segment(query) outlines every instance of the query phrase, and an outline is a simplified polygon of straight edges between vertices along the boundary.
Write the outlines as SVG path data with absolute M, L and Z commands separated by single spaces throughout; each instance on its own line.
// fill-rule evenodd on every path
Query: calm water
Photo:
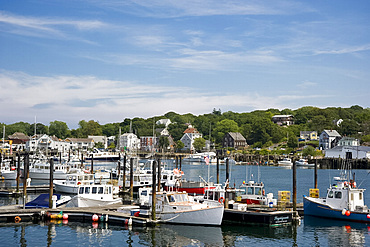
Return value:
M 273 227 L 253 226 L 230 226 L 214 227 L 167 225 L 162 225 L 155 227 L 136 227 L 130 228 L 114 225 L 71 222 L 52 222 L 37 224 L 28 223 L 10 224 L 0 224 L 0 246 L 126 246 L 256 246 L 370 246 L 370 225 L 322 219 L 307 216 L 303 219 L 302 224 L 296 227 L 292 226 Z M 231 184 L 239 185 L 253 175 L 255 181 L 264 181 L 266 188 L 266 193 L 272 192 L 276 197 L 279 190 L 292 190 L 292 170 L 278 167 L 230 165 L 230 178 Z M 207 166 L 200 164 L 182 164 L 182 167 L 187 179 L 198 180 L 200 176 L 207 180 L 209 167 L 210 181 L 216 182 L 216 165 Z M 308 189 L 313 187 L 314 169 L 297 169 L 297 202 L 302 202 L 302 196 L 308 193 Z M 338 170 L 318 170 L 318 187 L 320 191 L 320 196 L 324 196 L 327 186 L 332 182 L 332 177 L 340 174 Z M 357 183 L 360 187 L 370 189 L 368 170 L 355 170 Z M 8 199 L 0 198 L 0 205 L 18 203 L 13 199 Z M 225 181 L 225 165 L 220 165 L 220 181 Z M 365 201 L 369 206 L 370 200 L 370 193 L 365 193 Z M 32 181 L 33 185 L 42 181 Z M 0 186 L 10 186 L 3 183 Z

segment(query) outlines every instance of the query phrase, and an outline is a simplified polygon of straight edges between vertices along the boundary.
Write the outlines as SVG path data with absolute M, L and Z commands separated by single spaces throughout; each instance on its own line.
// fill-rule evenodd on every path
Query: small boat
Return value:
M 273 198 L 273 194 L 271 193 L 266 194 L 264 185 L 262 182 L 258 183 L 256 183 L 253 181 L 248 181 L 248 183 L 243 182 L 243 183 L 239 188 L 241 192 L 238 193 L 236 202 L 237 201 L 238 202 L 249 204 L 263 205 L 267 205 L 271 207 L 276 205 L 278 200 Z
M 65 207 L 95 207 L 104 206 L 116 203 L 122 202 L 122 198 L 115 198 L 113 191 L 113 186 L 109 184 L 94 184 L 90 185 L 80 185 L 78 190 L 78 194 L 72 198 L 70 202 Z
M 94 184 L 94 176 L 95 175 L 91 174 L 75 173 L 77 174 L 68 174 L 65 180 L 57 180 L 53 182 L 55 187 L 55 191 L 61 193 L 74 194 L 78 194 L 78 190 L 81 185 L 89 185 Z
M 303 196 L 304 210 L 304 214 L 317 217 L 358 222 L 370 223 L 370 211 L 364 202 L 364 193 L 365 189 L 361 189 L 357 187 L 353 174 L 351 179 L 350 164 L 346 164 L 342 166 L 340 176 L 333 179 L 337 182 L 329 187 L 325 198 L 319 198 L 318 193 L 313 193 L 309 196 Z
M 305 167 L 313 167 L 316 165 L 312 163 L 310 164 L 309 164 L 307 159 L 300 159 L 297 161 L 295 161 L 296 166 Z
M 7 165 L 1 167 L 1 178 L 2 176 L 4 180 L 16 180 L 17 178 L 17 170 L 15 166 L 10 166 L 9 164 L 5 164 Z
M 25 204 L 25 208 L 49 208 L 49 194 L 40 194 L 38 197 L 31 201 Z M 71 197 L 69 196 L 63 196 L 59 194 L 52 195 L 57 197 L 56 203 L 56 207 L 62 206 L 63 205 L 67 203 L 71 200 Z
M 288 167 L 292 167 L 293 165 L 292 161 L 290 160 L 292 159 L 285 157 L 287 158 L 285 158 L 282 160 L 278 161 L 278 165 L 281 166 Z
M 175 190 L 181 192 L 186 192 L 190 195 L 204 195 L 205 192 L 207 187 L 208 187 L 212 188 L 216 188 L 215 187 L 212 182 L 207 185 L 207 182 L 203 181 L 193 181 L 181 180 L 181 178 L 173 189 L 172 189 L 165 187 L 165 190 Z
M 120 159 L 120 155 L 118 153 L 114 153 L 98 150 L 100 149 L 94 148 L 93 152 L 89 153 L 85 159 L 86 160 L 91 160 L 91 158 L 96 161 L 116 161 Z
M 192 154 L 186 157 L 181 161 L 185 162 L 190 162 L 207 163 L 215 163 L 217 162 L 216 153 L 214 152 L 207 152 L 203 153 L 200 153 Z M 207 158 L 209 159 L 206 159 Z
M 44 180 L 50 179 L 50 163 L 42 161 L 36 161 L 29 169 L 29 176 L 31 179 L 35 179 Z M 64 164 L 54 164 L 54 166 L 53 179 L 58 180 L 65 180 L 69 169 L 68 165 Z
M 179 224 L 204 225 L 221 225 L 223 216 L 224 208 L 222 204 L 215 205 L 211 205 L 194 201 L 188 194 L 184 192 L 180 192 L 172 191 L 170 192 L 162 191 L 156 193 L 156 214 L 158 222 L 166 223 Z M 149 203 L 152 199 L 151 188 L 141 188 L 140 193 L 141 204 L 146 204 L 150 207 Z M 141 198 L 145 194 L 146 197 L 143 201 Z M 143 190 L 147 190 L 147 193 L 143 193 Z M 150 210 L 145 211 L 150 213 Z

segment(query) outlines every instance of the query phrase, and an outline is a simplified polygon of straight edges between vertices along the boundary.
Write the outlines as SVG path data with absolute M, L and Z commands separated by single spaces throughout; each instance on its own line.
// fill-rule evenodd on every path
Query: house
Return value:
M 93 148 L 94 146 L 94 140 L 91 138 L 66 138 L 65 141 L 70 143 L 70 148 L 73 150 L 84 150 L 86 151 Z
M 337 119 L 339 120 L 335 120 L 331 121 L 334 122 L 332 123 L 339 127 L 340 125 L 343 121 L 343 119 Z
M 155 131 L 157 134 L 158 132 L 160 136 L 165 135 L 165 136 L 169 136 L 170 135 L 168 129 L 166 128 L 156 128 Z
M 25 149 L 26 143 L 31 138 L 23 133 L 19 132 L 16 132 L 11 135 L 8 136 L 8 140 L 11 141 L 12 141 L 12 149 L 18 150 L 22 150 Z
M 108 144 L 108 140 L 106 136 L 89 136 L 87 137 L 93 139 L 95 144 L 99 142 L 103 144 L 105 150 L 106 148 L 107 150 Z
M 187 129 L 183 132 L 185 134 L 180 138 L 181 142 L 183 142 L 184 146 L 184 148 L 182 149 L 187 150 L 194 151 L 193 143 L 196 138 L 201 138 L 202 136 L 196 129 L 191 126 L 193 125 L 189 125 Z
M 359 145 L 359 140 L 351 137 L 344 137 L 338 141 L 338 146 L 359 146 L 360 144 Z
M 135 134 L 131 133 L 123 133 L 119 138 L 119 146 L 121 149 L 128 150 L 133 150 L 140 149 L 140 140 Z
M 239 148 L 243 148 L 247 146 L 248 146 L 246 140 L 242 135 L 241 133 L 237 132 L 229 132 L 225 134 L 222 141 L 222 144 L 224 148 L 230 147 L 238 149 Z
M 319 147 L 323 150 L 330 149 L 336 146 L 339 140 L 341 139 L 341 135 L 335 130 L 325 130 L 320 134 L 319 139 Z
M 161 119 L 157 121 L 156 124 L 157 125 L 165 125 L 165 129 L 166 128 L 170 125 L 168 124 L 171 124 L 171 120 L 169 119 Z
M 300 140 L 304 141 L 308 141 L 317 140 L 318 138 L 317 131 L 300 131 Z
M 55 136 L 50 136 L 46 134 L 42 134 L 44 135 L 35 135 L 30 138 L 26 143 L 25 147 L 27 151 L 44 150 L 52 150 L 60 152 L 66 152 L 71 148 L 71 144 L 70 141 L 65 141 L 61 140 L 54 135 Z
M 154 150 L 158 142 L 158 138 L 153 136 L 144 136 L 140 137 L 140 149 L 143 151 L 148 151 L 150 152 Z
M 325 157 L 332 158 L 340 158 L 359 159 L 370 159 L 370 147 L 364 146 L 337 146 L 331 149 L 327 149 L 325 152 Z
M 276 115 L 272 117 L 272 121 L 276 124 L 278 124 L 280 126 L 288 126 L 294 124 L 294 119 L 293 115 Z

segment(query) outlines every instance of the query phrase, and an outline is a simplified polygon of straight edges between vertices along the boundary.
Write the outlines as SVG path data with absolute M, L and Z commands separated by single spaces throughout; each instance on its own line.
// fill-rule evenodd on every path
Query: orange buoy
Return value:
M 18 216 L 17 215 L 14 219 L 15 224 L 16 223 L 19 223 L 21 220 L 22 219 Z

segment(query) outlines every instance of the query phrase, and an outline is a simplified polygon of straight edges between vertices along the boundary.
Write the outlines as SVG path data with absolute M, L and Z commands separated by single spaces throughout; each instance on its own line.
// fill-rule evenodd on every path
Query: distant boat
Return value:
M 1 176 L 2 176 L 4 180 L 13 180 L 17 179 L 17 170 L 15 166 L 10 166 L 10 164 L 6 164 L 5 166 L 1 166 Z
M 240 198 L 240 202 L 243 203 L 250 204 L 263 205 L 276 206 L 277 204 L 277 199 L 273 199 L 273 194 L 271 193 L 265 194 L 265 190 L 263 182 L 257 183 L 253 181 L 248 181 L 248 183 L 244 183 L 238 188 L 243 192 L 238 195 Z M 239 198 L 237 201 L 239 202 Z
M 106 151 L 102 151 L 96 148 L 94 148 L 93 152 L 89 153 L 88 154 L 85 159 L 86 160 L 91 160 L 92 156 L 95 161 L 115 161 L 119 160 L 120 157 L 119 154 L 115 153 L 108 152 Z
M 358 188 L 354 179 L 353 175 L 351 180 L 351 171 L 350 164 L 344 164 L 342 167 L 340 177 L 335 177 L 336 184 L 330 185 L 325 198 L 319 198 L 318 193 L 303 197 L 304 207 L 304 215 L 316 216 L 322 218 L 329 218 L 348 221 L 370 223 L 370 211 L 364 202 L 364 193 L 365 189 Z
M 78 190 L 81 185 L 89 185 L 94 184 L 94 175 L 92 174 L 88 174 L 77 173 L 73 174 L 68 174 L 65 180 L 58 180 L 54 181 L 55 191 L 61 193 L 73 194 L 77 194 Z
M 182 161 L 185 162 L 193 162 L 206 163 L 206 157 L 208 157 L 209 161 L 209 163 L 215 163 L 217 162 L 216 153 L 214 152 L 204 152 L 206 153 L 201 153 L 191 154 L 183 159 Z
M 312 164 L 308 163 L 307 159 L 299 159 L 299 160 L 295 162 L 296 166 L 307 167 L 313 167 L 316 165 L 312 163 L 310 163 Z
M 278 165 L 280 166 L 291 167 L 293 166 L 293 164 L 291 160 L 292 159 L 285 157 L 287 158 L 285 158 L 282 160 L 278 161 Z
M 45 161 L 36 161 L 29 169 L 29 176 L 31 179 L 35 179 L 44 180 L 50 179 L 50 163 L 49 163 Z M 58 180 L 62 180 L 66 179 L 67 174 L 69 170 L 69 166 L 65 164 L 54 164 L 53 179 Z

